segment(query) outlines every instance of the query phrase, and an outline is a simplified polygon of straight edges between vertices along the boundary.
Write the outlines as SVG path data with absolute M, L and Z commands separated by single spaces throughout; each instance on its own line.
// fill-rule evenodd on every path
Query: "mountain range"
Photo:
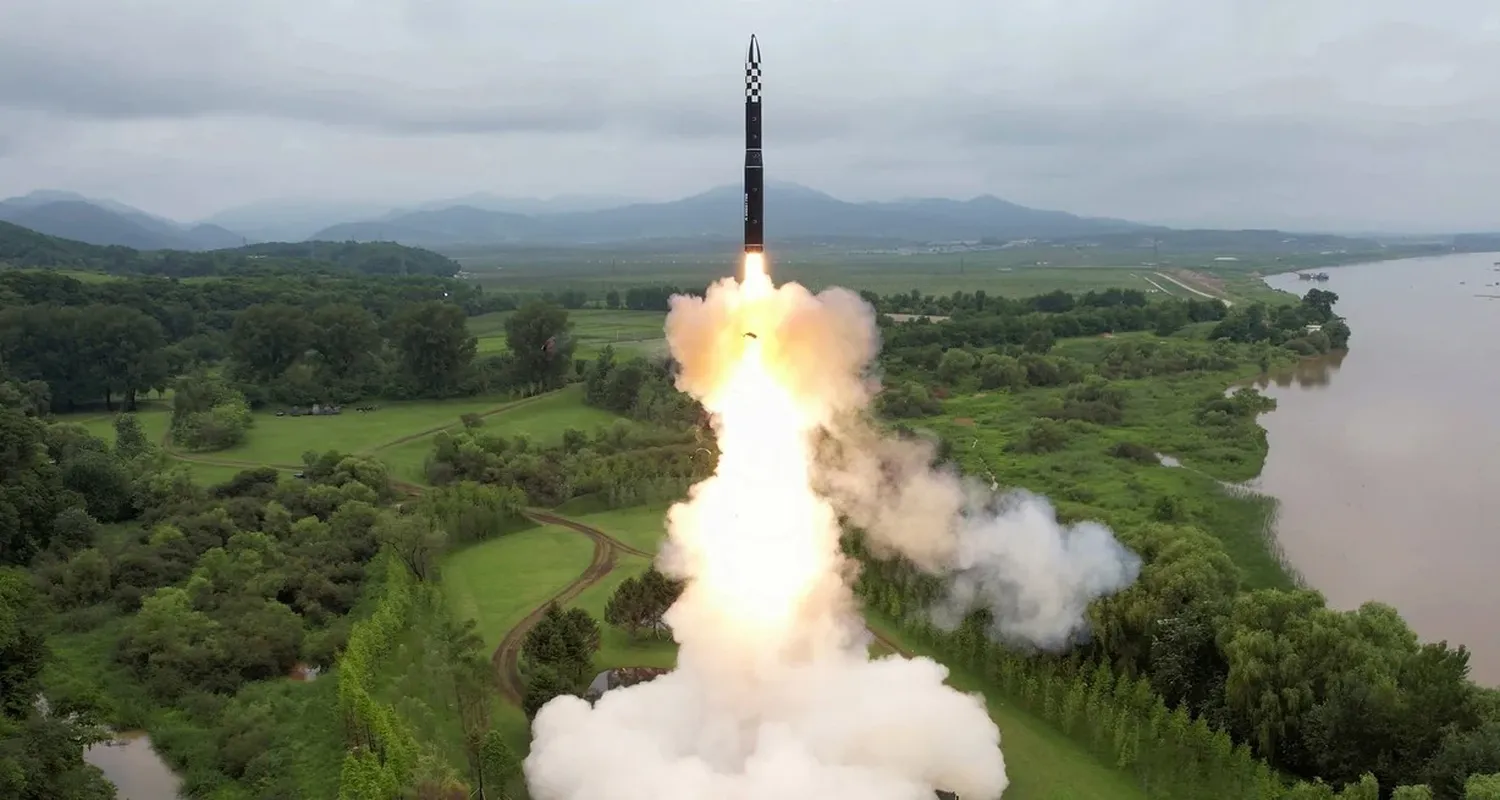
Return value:
M 0 202 L 0 219 L 50 235 L 101 245 L 122 245 L 140 249 L 206 250 L 239 246 L 248 241 L 393 241 L 412 246 L 446 248 L 494 245 L 585 245 L 669 240 L 736 241 L 741 231 L 743 195 L 739 186 L 724 186 L 671 202 L 646 202 L 630 197 L 578 195 L 547 199 L 511 198 L 482 193 L 395 209 L 356 203 L 324 203 L 292 200 L 263 202 L 221 212 L 196 223 L 176 222 L 112 200 L 92 199 L 74 193 L 43 190 Z M 918 243 L 983 239 L 1054 238 L 1148 231 L 1154 228 L 1123 220 L 1083 217 L 1063 212 L 1028 208 L 987 195 L 963 201 L 935 197 L 854 204 L 794 183 L 773 183 L 767 186 L 768 234 L 783 241 L 896 242 Z
M 208 250 L 241 246 L 246 241 L 244 236 L 210 223 L 185 224 L 160 217 L 112 200 L 91 199 L 72 192 L 41 190 L 23 196 L 0 200 L 0 221 L 8 222 L 48 235 L 98 245 L 120 245 L 140 250 Z
M 739 186 L 723 186 L 679 200 L 653 203 L 641 202 L 609 208 L 530 214 L 462 204 L 401 212 L 366 221 L 341 223 L 318 231 L 313 238 L 328 240 L 385 240 L 432 248 L 503 244 L 561 244 L 584 245 L 647 240 L 736 239 L 742 234 L 743 194 Z M 899 241 L 916 242 L 1075 236 L 1145 230 L 1149 227 L 1123 220 L 1082 217 L 1064 212 L 1032 209 L 986 195 L 965 201 L 928 198 L 881 202 L 851 203 L 797 184 L 773 183 L 767 185 L 768 235 L 781 240 Z

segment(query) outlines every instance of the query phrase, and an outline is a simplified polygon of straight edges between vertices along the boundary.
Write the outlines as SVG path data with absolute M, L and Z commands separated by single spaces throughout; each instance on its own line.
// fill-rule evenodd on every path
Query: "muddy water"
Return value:
M 86 762 L 100 768 L 104 774 L 117 788 L 117 800 L 179 800 L 180 781 L 151 746 L 150 740 L 144 732 L 135 731 L 117 734 L 115 740 L 94 745 L 85 751 L 84 758 Z
M 1281 501 L 1276 526 L 1280 544 L 1292 565 L 1337 608 L 1353 608 L 1370 599 L 1393 604 L 1424 640 L 1444 640 L 1470 647 L 1473 678 L 1481 683 L 1500 686 L 1500 282 L 1499 253 L 1388 262 L 1329 269 L 1327 282 L 1301 281 L 1291 274 L 1269 278 L 1270 285 L 1300 293 L 1319 287 L 1339 294 L 1336 310 L 1348 318 L 1353 334 L 1350 353 L 1312 362 L 1262 389 L 1280 402 L 1277 410 L 1262 417 L 1271 449 L 1257 488 Z

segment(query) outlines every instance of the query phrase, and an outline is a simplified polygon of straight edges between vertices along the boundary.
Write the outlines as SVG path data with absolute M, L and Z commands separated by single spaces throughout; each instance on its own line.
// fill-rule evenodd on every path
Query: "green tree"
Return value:
M 441 397 L 456 393 L 475 355 L 478 340 L 467 330 L 467 318 L 462 308 L 451 303 L 428 301 L 404 308 L 392 321 L 392 341 L 399 356 L 403 373 L 420 395 Z
M 563 677 L 548 664 L 542 663 L 534 667 L 528 676 L 525 693 L 523 697 L 522 708 L 528 719 L 532 719 L 543 706 L 558 696 L 569 693 L 570 681 Z
M 150 452 L 151 444 L 148 440 L 137 416 L 133 414 L 121 414 L 114 419 L 115 441 L 114 449 L 119 456 L 125 459 L 132 459 Z
M 15 406 L 0 405 L 0 466 L 0 564 L 26 564 L 52 541 L 55 519 L 65 509 L 82 501 L 78 496 L 63 487 L 60 472 L 48 456 L 46 447 L 47 429 L 39 420 L 28 416 Z
M 569 687 L 580 688 L 591 670 L 593 654 L 598 650 L 600 639 L 598 623 L 584 610 L 576 608 L 565 611 L 554 602 L 539 622 L 528 632 L 523 645 L 523 655 L 529 668 L 536 666 L 545 667 Z
M 283 303 L 267 303 L 250 306 L 236 316 L 230 331 L 229 343 L 231 356 L 246 377 L 261 383 L 270 383 L 281 377 L 312 345 L 314 332 L 307 310 Z
M 435 578 L 437 565 L 447 545 L 447 533 L 426 514 L 395 515 L 386 513 L 376 525 L 376 537 L 399 558 L 419 581 L 428 581 Z
M 640 636 L 643 631 L 651 638 L 658 638 L 669 634 L 662 617 L 682 592 L 682 584 L 668 579 L 653 566 L 639 577 L 633 576 L 621 583 L 607 603 L 604 614 L 604 621 L 608 624 L 625 629 L 632 637 Z
M 519 776 L 521 772 L 520 760 L 505 742 L 502 733 L 493 729 L 485 733 L 481 749 L 481 758 L 483 787 L 493 787 L 492 791 L 486 792 L 486 797 L 503 799 L 508 797 L 505 787 Z
M 1486 774 L 1484 775 L 1474 775 L 1468 778 L 1464 787 L 1464 800 L 1500 800 L 1500 774 Z
M 955 348 L 946 351 L 943 355 L 938 367 L 938 376 L 947 383 L 954 383 L 968 376 L 974 369 L 976 365 L 976 360 L 972 354 L 963 349 Z
M 1050 351 L 1055 343 L 1055 337 L 1049 329 L 1039 328 L 1028 335 L 1023 346 L 1026 352 L 1036 354 L 1045 354 Z
M 1017 360 L 1012 357 L 991 353 L 983 356 L 980 360 L 978 370 L 980 388 L 987 390 L 1004 388 L 1009 389 L 1025 388 L 1026 380 L 1026 373 Z
M 355 375 L 362 366 L 373 361 L 382 342 L 376 322 L 372 315 L 362 307 L 351 303 L 334 303 L 317 308 L 310 316 L 311 327 L 310 344 L 319 354 L 323 363 L 335 379 L 346 379 Z
M 506 318 L 505 327 L 508 347 L 516 360 L 516 369 L 521 382 L 546 390 L 561 386 L 571 366 L 576 343 L 568 334 L 571 328 L 566 310 L 554 304 L 534 299 Z
M 111 454 L 98 452 L 82 452 L 63 462 L 61 467 L 64 486 L 82 496 L 89 515 L 102 522 L 110 523 L 124 520 L 134 516 L 132 477 L 124 465 Z
M 86 547 L 95 542 L 101 528 L 98 522 L 83 508 L 67 508 L 58 514 L 52 525 L 53 541 L 68 550 Z

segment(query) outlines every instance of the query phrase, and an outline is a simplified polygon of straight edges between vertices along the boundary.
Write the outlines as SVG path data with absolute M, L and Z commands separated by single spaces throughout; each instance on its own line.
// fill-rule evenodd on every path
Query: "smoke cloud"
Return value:
M 950 576 L 950 595 L 933 613 L 950 623 L 975 605 L 992 609 L 997 635 L 1042 646 L 1060 646 L 1080 634 L 1088 601 L 1134 580 L 1139 562 L 1100 525 L 1059 526 L 1045 499 L 1021 494 L 998 498 L 956 475 L 931 466 L 931 445 L 886 438 L 861 419 L 879 385 L 866 374 L 880 346 L 872 309 L 855 294 L 838 288 L 815 294 L 796 284 L 774 287 L 752 258 L 743 281 L 723 280 L 702 297 L 674 297 L 665 329 L 681 371 L 677 382 L 712 413 L 720 451 L 717 471 L 667 514 L 668 541 L 657 564 L 687 585 L 666 619 L 680 647 L 676 670 L 653 681 L 611 691 L 594 704 L 566 695 L 547 704 L 536 716 L 525 773 L 535 800 L 931 800 L 935 787 L 957 793 L 966 800 L 998 799 L 1008 784 L 998 731 L 979 698 L 946 687 L 947 668 L 927 658 L 867 657 L 867 633 L 850 587 L 856 569 L 839 550 L 840 516 L 866 530 L 872 546 L 881 555 L 903 555 L 931 574 Z
M 1128 587 L 1139 575 L 1141 559 L 1118 542 L 1107 527 L 1090 521 L 1068 526 L 1059 523 L 1052 505 L 1043 497 L 1019 489 L 999 495 L 981 483 L 934 464 L 935 448 L 929 441 L 884 437 L 856 417 L 827 430 L 814 471 L 815 485 L 841 515 L 866 532 L 868 544 L 876 556 L 902 555 L 926 573 L 948 577 L 946 596 L 931 611 L 935 623 L 952 629 L 973 609 L 984 608 L 990 611 L 992 635 L 1006 643 L 1055 651 L 1068 648 L 1087 637 L 1087 604 Z

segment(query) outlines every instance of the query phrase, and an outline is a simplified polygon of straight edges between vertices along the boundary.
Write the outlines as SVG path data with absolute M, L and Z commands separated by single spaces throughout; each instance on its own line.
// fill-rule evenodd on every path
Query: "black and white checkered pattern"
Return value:
M 747 101 L 757 103 L 761 102 L 761 71 L 759 63 L 749 63 L 746 67 L 746 81 Z

